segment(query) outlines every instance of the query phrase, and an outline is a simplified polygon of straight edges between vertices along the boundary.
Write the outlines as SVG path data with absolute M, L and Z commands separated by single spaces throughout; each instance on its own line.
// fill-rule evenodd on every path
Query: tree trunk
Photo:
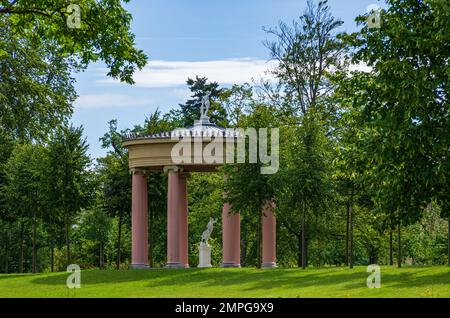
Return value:
M 244 268 L 246 266 L 247 254 L 247 232 L 245 228 L 244 228 L 242 232 L 241 247 L 242 245 L 241 252 L 241 264 Z
M 33 229 L 32 230 L 33 234 L 32 251 L 32 272 L 35 273 L 37 272 L 37 257 L 36 238 L 36 211 L 33 211 L 32 224 Z
M 19 255 L 20 253 L 19 260 L 19 265 L 18 267 L 19 273 L 23 273 L 24 252 L 24 246 L 23 242 L 24 238 L 24 221 L 21 221 L 20 224 L 20 245 L 19 250 L 20 248 Z
M 70 265 L 71 263 L 70 243 L 69 232 L 69 221 L 67 212 L 66 211 L 65 218 L 65 234 L 66 252 L 66 266 Z
M 122 211 L 119 215 L 118 228 L 118 233 L 117 252 L 116 265 L 116 269 L 120 269 L 121 255 L 121 242 L 122 224 L 123 218 Z
M 104 268 L 103 253 L 103 242 L 100 242 L 99 247 L 99 268 L 102 269 Z
M 54 272 L 54 241 L 52 238 L 51 245 L 51 272 Z
M 9 248 L 10 228 L 9 226 L 5 226 L 7 230 L 6 232 L 5 249 L 5 264 L 4 270 L 6 274 L 9 272 L 8 264 L 9 258 Z
M 398 227 L 398 244 L 397 261 L 397 267 L 400 268 L 402 267 L 402 263 L 401 248 L 401 225 L 399 222 Z
M 262 252 L 261 254 L 262 248 L 262 214 L 261 210 L 262 210 L 261 208 L 258 214 L 258 218 L 257 235 L 257 267 L 260 268 L 262 267 Z
M 352 269 L 353 267 L 353 251 L 354 247 L 353 236 L 353 222 L 354 224 L 353 217 L 354 219 L 353 212 L 353 197 L 354 193 L 352 188 L 352 192 L 349 204 L 349 268 Z
M 448 222 L 448 266 L 450 266 L 450 215 L 449 213 Z
M 301 232 L 297 239 L 298 241 L 298 249 L 297 253 L 298 255 L 297 264 L 299 268 L 302 267 L 302 237 L 303 237 Z
M 303 201 L 302 213 L 301 228 L 301 232 L 302 238 L 301 236 L 302 243 L 301 241 L 302 253 L 302 269 L 306 269 L 306 203 L 307 202 Z
M 350 206 L 349 202 L 347 202 L 346 217 L 346 239 L 345 256 L 346 254 L 345 261 L 345 265 L 348 266 L 349 266 L 349 227 L 350 221 L 349 219 L 350 215 L 349 209 L 350 211 Z
M 307 268 L 309 264 L 309 260 L 308 256 L 309 252 L 309 239 L 307 235 L 305 233 L 305 267 Z
M 394 230 L 390 229 L 389 234 L 389 263 L 392 267 L 394 261 L 393 260 L 393 231 Z
M 149 217 L 149 233 L 148 238 L 149 238 L 148 242 L 148 246 L 149 266 L 153 268 L 153 213 L 153 209 L 149 208 L 149 213 L 148 211 Z

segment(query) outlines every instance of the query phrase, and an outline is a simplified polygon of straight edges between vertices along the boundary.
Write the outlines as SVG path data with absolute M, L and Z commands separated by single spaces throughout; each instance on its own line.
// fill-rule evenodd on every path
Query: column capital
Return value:
M 190 173 L 188 172 L 181 172 L 179 176 L 181 178 L 187 179 L 190 178 Z
M 129 171 L 131 175 L 133 175 L 137 174 L 147 176 L 149 173 L 149 171 L 145 169 L 139 168 L 131 168 Z
M 173 165 L 171 166 L 164 166 L 163 169 L 164 173 L 166 174 L 170 172 L 182 172 L 183 170 L 183 168 L 179 166 Z

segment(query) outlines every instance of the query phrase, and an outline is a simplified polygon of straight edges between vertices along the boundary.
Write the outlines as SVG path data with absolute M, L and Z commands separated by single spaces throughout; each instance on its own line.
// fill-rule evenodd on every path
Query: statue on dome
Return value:
M 202 97 L 201 101 L 200 116 L 201 114 L 200 119 L 204 118 L 208 118 L 208 116 L 207 116 L 210 106 L 210 101 L 211 91 L 207 92 L 205 96 Z

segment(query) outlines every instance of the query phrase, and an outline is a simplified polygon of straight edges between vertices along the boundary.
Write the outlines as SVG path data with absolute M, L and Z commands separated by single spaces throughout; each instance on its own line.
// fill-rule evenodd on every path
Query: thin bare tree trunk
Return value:
M 392 267 L 394 261 L 393 260 L 393 231 L 394 230 L 390 229 L 389 234 L 389 263 Z
M 103 242 L 100 242 L 99 251 L 99 265 L 100 269 L 103 269 L 104 268 L 103 253 Z
M 9 240 L 10 234 L 9 236 L 10 231 L 10 227 L 8 226 L 5 228 L 7 229 L 6 233 L 5 248 L 5 269 L 4 267 L 5 273 L 8 273 L 9 271 L 8 261 L 9 257 Z
M 242 232 L 241 247 L 242 245 L 241 252 L 241 264 L 244 268 L 246 266 L 247 252 L 247 232 L 245 227 Z
M 69 224 L 68 215 L 66 211 L 65 218 L 65 233 L 66 251 L 66 266 L 70 265 L 71 263 L 70 243 L 69 232 Z
M 54 272 L 54 241 L 52 238 L 51 243 L 51 272 Z
M 448 222 L 448 266 L 450 266 L 450 215 L 449 213 Z
M 258 216 L 257 236 L 257 267 L 260 268 L 262 267 L 262 224 L 262 213 L 263 212 L 259 211 Z
M 149 239 L 148 243 L 149 253 L 148 252 L 149 258 L 149 266 L 152 267 L 153 267 L 153 249 L 154 245 L 153 236 L 153 214 L 152 210 L 154 209 L 149 208 L 149 213 L 148 211 L 149 216 L 149 220 L 150 224 L 149 225 L 149 233 L 148 237 Z
M 309 260 L 308 256 L 309 252 L 309 239 L 307 235 L 305 233 L 305 264 L 306 268 L 307 268 L 309 264 Z
M 349 223 L 350 225 L 349 214 L 350 206 L 348 202 L 347 201 L 346 216 L 346 241 L 345 254 L 346 256 L 345 261 L 345 265 L 348 266 L 349 266 Z
M 350 197 L 349 208 L 349 229 L 350 227 L 349 234 L 349 268 L 353 268 L 353 251 L 354 247 L 353 236 L 353 222 L 354 224 L 353 218 L 354 220 L 353 211 L 353 201 L 354 191 L 352 187 L 351 199 Z
M 19 255 L 20 253 L 19 262 L 19 269 L 18 267 L 19 273 L 23 273 L 24 252 L 24 246 L 23 242 L 24 238 L 24 221 L 21 221 L 20 224 L 20 248 Z
M 120 269 L 121 255 L 121 242 L 122 224 L 123 218 L 122 213 L 119 214 L 118 229 L 118 233 L 117 252 L 116 265 L 116 269 Z
M 35 273 L 37 272 L 37 257 L 36 238 L 36 211 L 33 211 L 32 228 L 33 233 L 32 252 L 32 272 Z
M 402 267 L 402 263 L 401 248 L 401 225 L 399 222 L 398 227 L 398 244 L 397 261 L 397 267 L 400 268 Z
M 302 215 L 301 228 L 301 236 L 302 243 L 301 241 L 302 253 L 302 269 L 306 269 L 306 203 L 303 199 Z

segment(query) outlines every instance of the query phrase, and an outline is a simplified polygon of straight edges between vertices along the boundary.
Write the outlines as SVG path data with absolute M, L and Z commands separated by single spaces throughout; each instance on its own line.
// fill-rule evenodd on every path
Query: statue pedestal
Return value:
M 199 247 L 199 261 L 198 268 L 208 268 L 212 267 L 211 262 L 211 248 L 210 246 L 205 244 L 201 244 Z

